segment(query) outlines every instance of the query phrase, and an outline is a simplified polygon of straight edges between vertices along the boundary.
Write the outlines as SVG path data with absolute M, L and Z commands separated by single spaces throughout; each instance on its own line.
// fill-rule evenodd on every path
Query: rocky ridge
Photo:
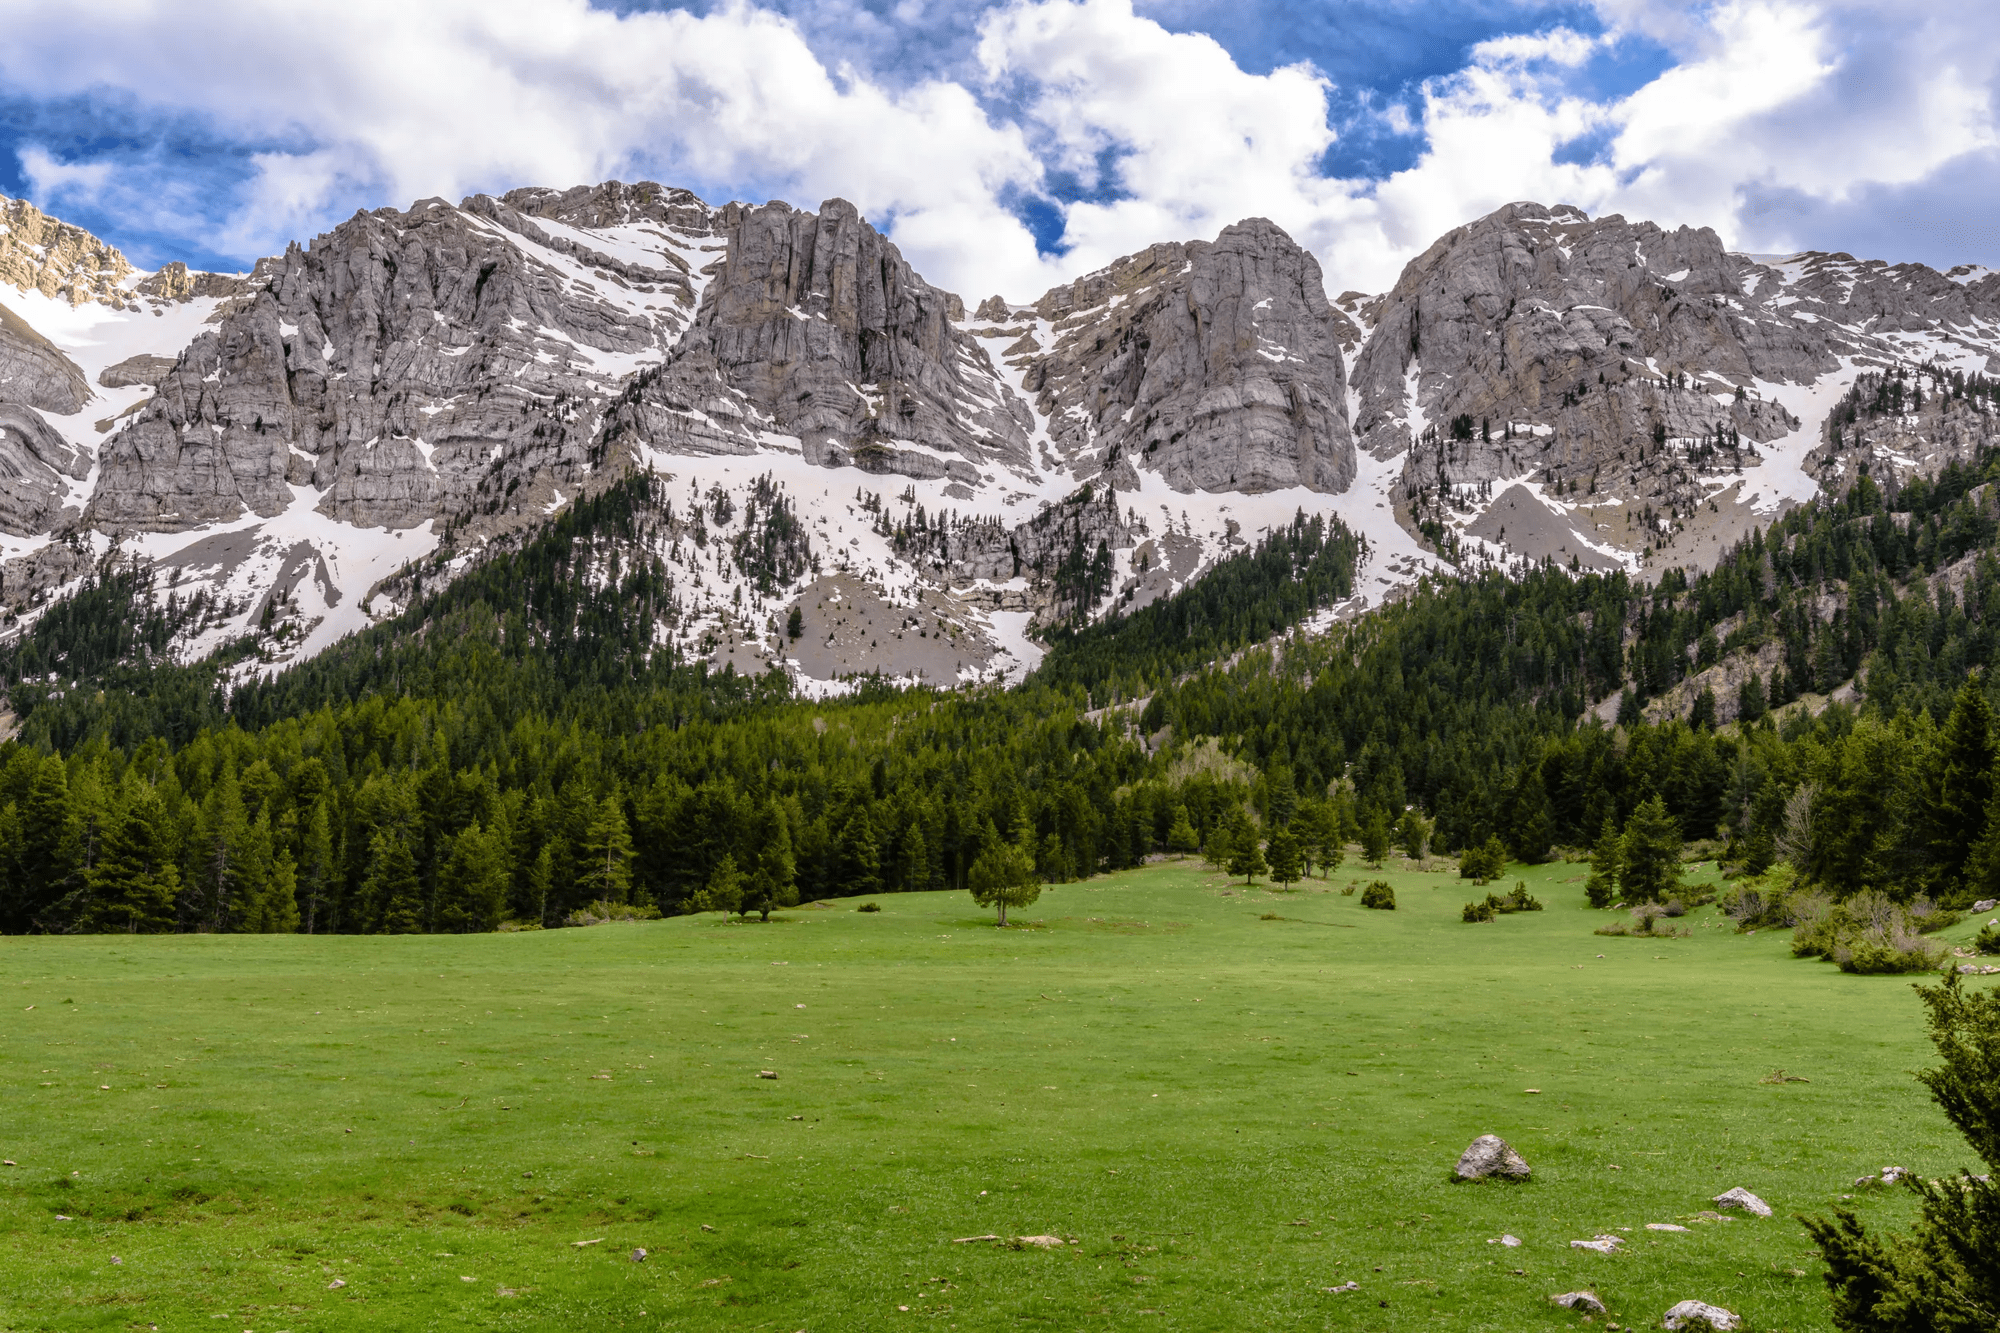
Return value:
M 1952 392 L 1953 376 L 2000 371 L 2000 275 L 1810 255 L 1766 259 L 1727 253 L 1714 233 L 1517 203 L 1450 233 L 1410 264 L 1390 293 L 1328 298 L 1320 263 L 1269 221 L 1249 218 L 1207 241 L 1160 243 L 1021 305 L 993 296 L 974 310 L 925 280 L 849 203 L 712 206 L 681 189 L 613 183 L 366 211 L 242 275 L 135 271 L 110 247 L 18 205 L 0 248 L 0 444 L 0 598 L 22 614 L 111 552 L 157 566 L 161 595 L 207 590 L 231 612 L 177 648 L 185 656 L 246 631 L 266 635 L 267 665 L 313 652 L 575 499 L 639 468 L 670 476 L 679 499 L 654 527 L 685 597 L 672 645 L 747 669 L 1016 672 L 1036 658 L 1028 627 L 1151 601 L 1300 509 L 1341 517 L 1370 540 L 1361 605 L 1437 568 L 1549 558 L 1606 569 L 1701 563 L 1752 523 L 1868 469 L 1899 484 L 1991 444 L 1991 398 Z M 807 667 L 778 630 L 788 606 L 853 605 L 874 597 Z M 1872 410 L 1891 385 L 1909 385 L 1910 401 Z

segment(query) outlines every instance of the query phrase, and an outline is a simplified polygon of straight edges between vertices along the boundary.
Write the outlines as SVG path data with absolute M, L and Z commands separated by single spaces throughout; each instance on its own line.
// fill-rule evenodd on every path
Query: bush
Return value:
M 1684 937 L 1692 933 L 1689 928 L 1661 927 L 1657 923 L 1668 914 L 1662 904 L 1648 902 L 1632 907 L 1628 921 L 1614 923 L 1594 930 L 1595 934 L 1609 936 L 1672 938 Z
M 1796 957 L 1821 956 L 1834 963 L 1844 972 L 1875 975 L 1936 971 L 1942 962 L 1944 947 L 1922 937 L 1925 921 L 1941 914 L 1924 899 L 1917 900 L 1925 909 L 1920 917 L 1912 908 L 1897 904 L 1880 893 L 1868 889 L 1841 904 L 1822 894 L 1804 895 L 1793 900 L 1791 912 L 1795 922 L 1792 950 Z
M 1972 942 L 1972 947 L 1981 955 L 2000 955 L 2000 929 L 1990 923 L 1981 929 Z
M 1921 895 L 1909 904 L 1907 911 L 1908 920 L 1920 934 L 1932 934 L 1956 924 L 1963 919 L 1964 913 L 1940 907 L 1929 898 Z
M 878 913 L 882 910 L 877 902 L 870 901 L 859 905 L 855 910 L 862 913 Z
M 1488 839 L 1483 845 L 1464 850 L 1460 857 L 1460 877 L 1482 884 L 1499 877 L 1504 871 L 1506 863 L 1506 850 L 1496 835 Z
M 1462 914 L 1462 921 L 1470 923 L 1493 922 L 1496 918 L 1497 909 L 1496 904 L 1498 900 L 1489 894 L 1484 902 L 1469 902 L 1465 904 Z
M 1962 1168 L 1959 1175 L 1932 1182 L 1915 1173 L 1900 1173 L 1898 1183 L 1918 1196 L 1922 1210 L 1908 1239 L 1871 1234 L 1852 1210 L 1836 1208 L 1833 1219 L 1802 1218 L 1828 1268 L 1832 1324 L 1846 1333 L 1902 1333 L 1916 1329 L 1963 1333 L 1993 1328 L 1993 1311 L 2000 1308 L 2000 1247 L 1993 1244 L 1995 1221 L 2000 1218 L 2000 1184 Z M 1940 1108 L 1991 1172 L 2000 1172 L 2000 993 L 1969 993 L 1952 974 L 1941 986 L 1916 988 L 1927 1007 L 1929 1035 L 1944 1063 L 1917 1073 Z
M 1793 899 L 1798 892 L 1797 873 L 1788 862 L 1777 862 L 1763 875 L 1737 882 L 1725 890 L 1720 900 L 1722 911 L 1743 931 L 1765 928 L 1782 928 L 1796 925 L 1792 912 Z
M 1358 881 L 1351 880 L 1342 890 L 1343 896 L 1352 896 L 1356 893 L 1358 886 Z
M 1504 913 L 1539 911 L 1545 910 L 1543 905 L 1529 894 L 1524 881 L 1518 881 L 1510 894 L 1504 898 L 1496 900 L 1498 904 L 1498 910 Z
M 1396 902 L 1393 889 L 1387 882 L 1378 880 L 1371 883 L 1362 891 L 1362 907 L 1377 910 L 1396 910 Z
M 564 924 L 573 927 L 583 927 L 615 922 L 628 923 L 659 919 L 662 913 L 652 905 L 637 906 L 630 904 L 611 903 L 599 900 L 572 912 L 564 918 Z
M 1663 906 L 1663 914 L 1670 918 L 1678 918 L 1686 915 L 1687 907 L 1679 898 L 1671 898 Z

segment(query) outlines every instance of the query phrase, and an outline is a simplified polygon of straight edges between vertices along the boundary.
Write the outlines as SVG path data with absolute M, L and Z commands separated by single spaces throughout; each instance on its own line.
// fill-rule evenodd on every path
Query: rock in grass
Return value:
M 1990 899 L 1976 902 L 1973 907 L 1974 912 L 1982 912 L 1989 911 L 2000 905 L 2000 899 Z
M 1463 1153 L 1454 1170 L 1458 1180 L 1480 1180 L 1495 1176 L 1523 1180 L 1530 1178 L 1531 1168 L 1504 1140 L 1495 1135 L 1488 1134 L 1476 1138 Z
M 1556 1295 L 1552 1295 L 1550 1299 L 1556 1304 L 1568 1309 L 1594 1315 L 1606 1314 L 1606 1307 L 1596 1293 L 1585 1291 L 1577 1291 Z
M 1018 1249 L 1034 1248 L 1045 1249 L 1054 1249 L 1062 1246 L 1063 1242 L 1060 1237 L 1052 1235 L 1015 1236 L 1007 1242 L 1009 1248 Z
M 1772 1209 L 1762 1200 L 1742 1187 L 1735 1187 L 1721 1195 L 1715 1196 L 1712 1201 L 1722 1208 L 1738 1208 L 1760 1217 L 1771 1217 Z
M 1330 1294 L 1337 1294 L 1359 1290 L 1360 1284 L 1356 1281 L 1351 1280 L 1343 1284 L 1324 1289 Z
M 1646 1224 L 1646 1229 L 1653 1231 L 1670 1232 L 1687 1232 L 1689 1228 L 1676 1224 L 1655 1222 Z
M 1617 1253 L 1624 1242 L 1620 1236 L 1609 1234 L 1601 1234 L 1590 1240 L 1577 1240 L 1569 1242 L 1572 1248 L 1584 1249 L 1606 1254 Z
M 1679 1303 L 1666 1312 L 1662 1321 L 1665 1328 L 1672 1330 L 1713 1330 L 1717 1333 L 1727 1333 L 1740 1327 L 1740 1318 L 1730 1311 L 1695 1300 L 1688 1300 Z

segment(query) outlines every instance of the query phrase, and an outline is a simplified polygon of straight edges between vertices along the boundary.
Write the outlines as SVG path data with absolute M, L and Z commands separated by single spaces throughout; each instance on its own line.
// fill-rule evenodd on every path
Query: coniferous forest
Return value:
M 1756 876 L 1774 868 L 1837 904 L 1869 891 L 1893 902 L 1968 902 L 2000 893 L 1992 665 L 2000 622 L 2000 557 L 1990 455 L 1888 496 L 1865 477 L 1844 496 L 1794 510 L 1699 576 L 1671 571 L 1655 585 L 1550 567 L 1427 582 L 1411 596 L 1312 636 L 1287 632 L 1351 594 L 1362 543 L 1336 523 L 1301 517 L 1159 604 L 1096 625 L 1053 632 L 1046 662 L 1018 688 L 940 691 L 870 683 L 832 703 L 795 699 L 783 677 L 718 674 L 654 646 L 663 575 L 632 541 L 660 519 L 659 483 L 636 476 L 570 508 L 517 548 L 436 589 L 412 570 L 408 610 L 302 665 L 228 688 L 248 643 L 187 666 L 162 655 L 169 633 L 203 608 L 152 602 L 146 574 L 111 560 L 0 655 L 19 734 L 0 749 L 0 931 L 434 932 L 550 927 L 612 915 L 770 909 L 823 896 L 965 887 L 983 855 L 1025 856 L 1045 882 L 1080 879 L 1170 850 L 1267 840 L 1310 865 L 1397 835 L 1445 852 L 1495 848 L 1517 862 L 1615 845 L 1641 816 Z

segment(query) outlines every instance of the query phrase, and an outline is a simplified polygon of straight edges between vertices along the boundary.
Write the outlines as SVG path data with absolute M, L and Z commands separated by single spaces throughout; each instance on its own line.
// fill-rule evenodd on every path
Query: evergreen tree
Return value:
M 1976 675 L 1961 687 L 1939 739 L 1934 804 L 1929 822 L 1934 875 L 1940 889 L 1955 886 L 1974 848 L 1986 833 L 1988 807 L 1992 800 L 1996 742 L 1994 717 L 1980 680 Z
M 545 927 L 549 924 L 550 911 L 560 888 L 558 881 L 561 866 L 567 859 L 567 850 L 559 837 L 545 842 L 538 850 L 528 874 L 528 899 L 534 921 Z
M 773 908 L 795 906 L 799 899 L 796 883 L 796 866 L 788 823 L 782 809 L 774 801 L 767 803 L 758 828 L 759 845 L 754 866 L 747 880 L 742 910 L 746 916 L 753 909 L 759 911 L 761 920 L 768 921 Z M 928 870 L 921 830 L 912 825 L 914 875 Z
M 1390 825 L 1386 812 L 1379 808 L 1370 809 L 1361 822 L 1360 841 L 1364 858 L 1370 865 L 1379 868 L 1389 853 L 1391 846 Z
M 1288 764 L 1280 761 L 1273 763 L 1264 773 L 1265 792 L 1264 812 L 1267 823 L 1275 829 L 1290 824 L 1296 812 L 1298 801 L 1292 770 Z
M 1249 826 L 1239 807 L 1212 824 L 1202 848 L 1203 859 L 1212 866 L 1226 871 L 1236 856 L 1236 839 L 1238 825 L 1247 830 Z
M 226 766 L 203 800 L 191 854 L 192 868 L 187 880 L 191 892 L 184 901 L 196 930 L 215 932 L 224 929 L 238 879 L 242 876 L 241 863 L 249 831 L 233 766 Z
M 1680 830 L 1661 797 L 1656 794 L 1640 804 L 1628 821 L 1621 842 L 1620 883 L 1629 902 L 1660 902 L 1670 898 L 1679 887 L 1682 844 Z
M 1758 674 L 1754 671 L 1739 685 L 1737 711 L 1739 722 L 1746 724 L 1761 720 L 1769 710 L 1764 686 Z
M 1268 867 L 1256 830 L 1250 823 L 1244 811 L 1239 807 L 1232 813 L 1229 831 L 1230 858 L 1225 867 L 1230 875 L 1244 875 L 1246 884 L 1252 883 L 1257 875 L 1266 873 Z
M 1978 1175 L 1962 1168 L 1958 1176 L 1929 1181 L 1920 1173 L 1905 1174 L 1900 1182 L 1918 1197 L 1921 1213 L 1909 1238 L 1885 1238 L 1869 1232 L 1852 1210 L 1835 1208 L 1833 1219 L 1802 1218 L 1828 1268 L 1832 1323 L 1844 1333 L 1989 1333 L 2000 1310 L 2000 1188 L 1992 1177 L 2000 1171 L 2000 992 L 1967 992 L 1954 972 L 1941 985 L 1917 988 L 1928 1009 L 1929 1034 L 1944 1063 L 1917 1075 L 1989 1171 Z
M 726 914 L 739 910 L 743 901 L 745 877 L 739 869 L 733 853 L 725 853 L 717 863 L 705 885 L 692 899 L 691 905 L 694 911 L 720 911 Z
M 1180 804 L 1175 807 L 1172 823 L 1167 836 L 1167 848 L 1176 855 L 1183 857 L 1199 850 L 1199 838 L 1190 819 L 1185 804 Z
M 1607 816 L 1590 858 L 1590 871 L 1585 888 L 1588 903 L 1594 908 L 1607 908 L 1616 898 L 1619 882 L 1622 844 L 1613 820 Z
M 1283 885 L 1288 885 L 1300 879 L 1302 874 L 1302 855 L 1298 837 L 1288 827 L 1274 830 L 1270 837 L 1268 845 L 1269 873 L 1272 880 Z
M 23 933 L 40 928 L 40 918 L 69 892 L 70 858 L 73 844 L 67 770 L 61 759 L 49 754 L 34 761 L 34 771 L 19 816 L 19 850 L 15 860 L 12 890 L 0 928 L 7 933 Z
M 178 871 L 172 856 L 164 810 L 155 790 L 129 771 L 120 806 L 107 828 L 102 851 L 88 877 L 89 902 L 77 924 L 79 930 L 94 933 L 159 933 L 174 930 L 174 899 L 179 887 Z
M 325 801 L 321 800 L 314 804 L 303 833 L 301 855 L 298 862 L 299 898 L 303 908 L 303 923 L 306 933 L 317 933 L 332 885 L 334 860 L 331 826 Z
M 863 896 L 880 891 L 880 857 L 874 829 L 865 806 L 858 799 L 840 827 L 835 842 L 836 883 L 838 892 L 846 896 Z
M 245 832 L 238 847 L 228 886 L 229 899 L 225 919 L 229 929 L 238 933 L 277 933 L 286 913 L 274 905 L 275 858 L 268 810 L 260 810 Z
M 620 794 L 613 790 L 598 801 L 582 843 L 581 874 L 576 888 L 583 901 L 622 904 L 630 898 L 633 845 Z
M 1403 850 L 1408 858 L 1421 863 L 1426 857 L 1432 832 L 1432 824 L 1414 806 L 1406 808 L 1398 820 L 1395 829 L 1395 841 Z
M 507 851 L 503 839 L 474 822 L 454 837 L 439 873 L 435 922 L 435 930 L 452 934 L 495 930 L 505 915 L 509 882 Z
M 975 904 L 982 907 L 993 906 L 998 908 L 997 926 L 1005 927 L 1009 907 L 1025 908 L 1037 900 L 1041 891 L 1041 883 L 1035 872 L 1034 856 L 1031 849 L 1032 827 L 1024 819 L 1018 836 L 1011 840 L 1003 840 L 989 820 L 986 826 L 982 849 L 974 861 L 968 877 L 969 889 Z
M 363 892 L 365 900 L 377 909 L 378 932 L 388 934 L 422 933 L 424 928 L 422 888 L 414 855 L 407 839 L 400 831 L 392 828 L 380 828 L 372 835 Z

